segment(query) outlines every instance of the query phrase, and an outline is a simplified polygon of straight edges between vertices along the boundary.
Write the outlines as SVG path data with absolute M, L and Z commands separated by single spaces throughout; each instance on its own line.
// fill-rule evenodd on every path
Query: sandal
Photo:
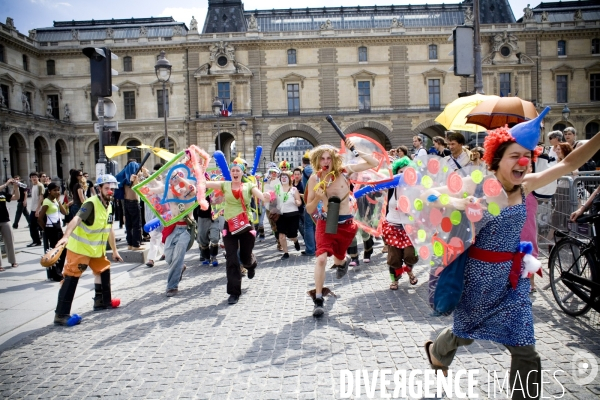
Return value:
M 390 284 L 390 290 L 398 290 L 398 283 L 399 282 L 395 281 Z
M 424 345 L 424 346 L 428 360 L 430 364 L 431 369 L 433 369 L 436 374 L 438 370 L 442 371 L 443 374 L 446 378 L 448 375 L 448 366 L 434 365 L 432 362 L 430 350 L 431 344 L 432 346 L 434 342 L 430 340 L 428 340 Z
M 17 263 L 12 263 L 11 266 L 12 268 L 16 268 L 20 265 Z
M 416 285 L 418 282 L 418 278 L 413 274 L 411 275 L 409 275 L 409 281 L 411 285 Z

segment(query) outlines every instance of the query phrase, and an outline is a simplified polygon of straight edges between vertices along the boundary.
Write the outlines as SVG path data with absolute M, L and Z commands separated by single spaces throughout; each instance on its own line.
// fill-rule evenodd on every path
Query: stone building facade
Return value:
M 193 143 L 213 152 L 219 145 L 228 154 L 234 140 L 236 151 L 252 164 L 255 147 L 262 144 L 264 157 L 273 160 L 277 146 L 288 138 L 302 137 L 313 145 L 339 143 L 339 138 L 324 117 L 331 114 L 345 133 L 358 132 L 380 141 L 386 148 L 410 144 L 412 135 L 421 134 L 431 137 L 444 134 L 445 129 L 434 121 L 441 109 L 463 92 L 473 91 L 473 79 L 452 75 L 452 43 L 448 39 L 456 25 L 473 24 L 471 1 L 455 4 L 246 11 L 240 1 L 209 0 L 209 11 L 201 31 L 193 16 L 189 25 L 166 18 L 139 18 L 124 20 L 56 22 L 53 27 L 33 30 L 26 36 L 19 32 L 10 18 L 0 26 L 0 83 L 5 101 L 0 109 L 0 159 L 8 158 L 8 174 L 24 174 L 36 168 L 65 178 L 70 168 L 83 166 L 92 173 L 97 156 L 98 137 L 93 130 L 93 102 L 90 92 L 89 61 L 80 51 L 85 47 L 108 47 L 121 58 L 112 63 L 119 73 L 112 81 L 120 90 L 113 94 L 122 145 L 141 143 L 160 146 L 164 136 L 161 88 L 153 69 L 158 55 L 162 49 L 174 68 L 167 87 L 169 140 L 175 151 Z M 481 0 L 481 33 L 484 92 L 488 94 L 517 95 L 542 107 L 548 105 L 553 109 L 545 120 L 545 129 L 574 125 L 582 138 L 597 133 L 600 122 L 600 8 L 592 1 L 545 3 L 523 11 L 524 17 L 516 21 L 507 1 Z M 211 109 L 216 96 L 227 105 L 232 102 L 233 116 L 216 118 Z M 566 104 L 571 112 L 568 121 L 561 114 Z M 247 121 L 247 130 L 241 130 L 241 120 Z M 127 156 L 119 156 L 121 166 Z

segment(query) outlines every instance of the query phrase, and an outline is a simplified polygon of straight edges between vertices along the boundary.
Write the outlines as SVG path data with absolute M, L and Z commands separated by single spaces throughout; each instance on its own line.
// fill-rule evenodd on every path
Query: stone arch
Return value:
M 232 154 L 231 153 L 231 144 L 235 141 L 237 145 L 236 137 L 233 132 L 225 131 L 220 131 L 219 133 L 214 135 L 214 143 L 215 149 L 219 149 L 218 143 L 219 141 L 219 137 L 220 135 L 221 146 L 221 150 L 224 154 L 227 161 L 230 162 Z
M 269 139 L 270 144 L 269 155 L 269 160 L 273 160 L 275 157 L 275 151 L 280 144 L 285 140 L 294 137 L 299 137 L 305 139 L 315 147 L 321 144 L 319 140 L 320 136 L 320 133 L 310 126 L 303 124 L 289 124 L 282 126 L 273 132 Z
M 34 154 L 35 156 L 33 162 L 34 168 L 38 171 L 43 171 L 49 174 L 51 169 L 50 167 L 51 155 L 50 147 L 49 142 L 43 135 L 40 134 L 35 137 L 33 141 L 34 145 Z
M 430 119 L 420 123 L 420 124 L 416 126 L 413 130 L 414 135 L 423 134 L 431 138 L 435 136 L 440 136 L 444 137 L 445 135 L 446 128 L 442 125 L 436 122 L 435 120 Z
M 155 155 L 153 155 L 148 161 L 146 168 L 151 171 L 154 165 L 160 163 L 164 165 L 167 161 Z M 168 137 L 169 141 L 169 148 L 168 150 L 175 154 L 177 153 L 179 148 L 178 145 L 178 141 L 173 137 L 169 135 Z M 165 148 L 162 144 L 164 143 L 164 133 L 156 138 L 153 145 L 154 147 Z M 153 163 L 150 165 L 150 161 Z
M 378 141 L 384 148 L 388 150 L 392 148 L 391 139 L 393 134 L 391 130 L 384 125 L 378 122 L 369 120 L 359 121 L 353 123 L 344 129 L 343 131 L 345 134 L 354 133 L 359 133 L 372 138 Z
M 69 160 L 69 156 L 68 147 L 66 143 L 63 139 L 60 138 L 55 141 L 55 155 L 56 176 L 62 179 L 65 179 L 68 173 Z
M 594 124 L 596 124 L 600 125 L 600 118 L 594 117 L 592 117 L 585 121 L 583 125 L 583 131 L 581 137 L 583 139 L 587 139 L 587 135 L 588 125 L 596 123 Z M 599 133 L 597 132 L 592 135 Z
M 12 133 L 9 133 L 9 138 L 8 142 L 9 148 L 9 168 L 11 176 L 19 175 L 23 178 L 28 174 L 29 168 L 28 157 L 29 151 L 25 137 L 15 129 Z

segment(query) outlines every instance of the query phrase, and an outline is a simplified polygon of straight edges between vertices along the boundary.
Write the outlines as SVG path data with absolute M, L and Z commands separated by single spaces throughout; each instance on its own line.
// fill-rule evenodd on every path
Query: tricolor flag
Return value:
M 221 111 L 221 116 L 226 117 L 232 116 L 232 102 L 231 100 L 226 108 L 226 104 L 224 101 L 223 103 Z

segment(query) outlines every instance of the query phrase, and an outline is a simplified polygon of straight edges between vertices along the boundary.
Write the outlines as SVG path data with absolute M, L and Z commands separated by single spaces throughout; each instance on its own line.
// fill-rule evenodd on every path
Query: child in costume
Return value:
M 418 261 L 414 246 L 405 231 L 403 224 L 407 222 L 405 214 L 397 210 L 398 196 L 396 189 L 390 189 L 388 193 L 389 199 L 389 209 L 385 221 L 383 221 L 382 231 L 384 242 L 388 245 L 387 262 L 389 269 L 391 281 L 390 290 L 398 290 L 398 282 L 404 272 L 408 274 L 411 285 L 415 285 L 419 282 L 412 272 L 413 267 Z M 400 172 L 411 163 L 410 159 L 406 156 L 394 161 L 392 165 L 392 171 L 394 175 Z
M 312 215 L 318 208 L 319 203 L 322 203 L 322 210 L 317 221 L 316 242 L 315 289 L 309 291 L 314 303 L 313 316 L 318 318 L 324 314 L 324 303 L 323 294 L 330 293 L 329 289 L 323 287 L 325 279 L 325 268 L 328 257 L 333 256 L 336 276 L 339 280 L 347 273 L 349 261 L 346 257 L 346 253 L 358 229 L 351 213 L 349 200 L 350 190 L 349 182 L 345 175 L 363 171 L 377 166 L 378 162 L 374 157 L 362 152 L 358 153 L 365 162 L 347 166 L 343 165 L 339 150 L 329 145 L 322 145 L 313 149 L 310 154 L 311 164 L 316 172 L 310 176 L 306 189 L 307 194 L 306 211 Z M 337 233 L 326 233 L 327 218 L 337 220 Z M 335 201 L 339 202 L 339 215 L 328 215 L 328 203 Z M 355 147 L 348 137 L 345 142 L 348 149 Z
M 484 211 L 481 228 L 474 243 L 469 249 L 465 267 L 463 292 L 453 315 L 453 326 L 443 330 L 434 341 L 425 342 L 425 350 L 432 368 L 446 372 L 454 357 L 458 347 L 472 344 L 475 339 L 488 340 L 503 344 L 511 354 L 511 360 L 509 384 L 513 391 L 513 398 L 537 398 L 542 380 L 540 357 L 535 348 L 534 325 L 531 302 L 529 298 L 530 283 L 527 274 L 528 268 L 523 270 L 524 246 L 520 242 L 520 234 L 526 218 L 525 198 L 531 192 L 577 169 L 593 156 L 600 148 L 600 135 L 596 135 L 558 164 L 542 172 L 526 174 L 527 167 L 536 157 L 535 150 L 539 137 L 541 120 L 548 111 L 548 106 L 537 118 L 517 125 L 510 129 L 500 128 L 489 132 L 484 144 L 485 152 L 484 161 L 503 187 L 508 197 L 508 205 L 496 217 Z M 440 189 L 428 191 L 422 195 L 423 200 L 432 193 L 439 193 Z M 458 200 L 458 206 L 466 206 L 472 199 Z

